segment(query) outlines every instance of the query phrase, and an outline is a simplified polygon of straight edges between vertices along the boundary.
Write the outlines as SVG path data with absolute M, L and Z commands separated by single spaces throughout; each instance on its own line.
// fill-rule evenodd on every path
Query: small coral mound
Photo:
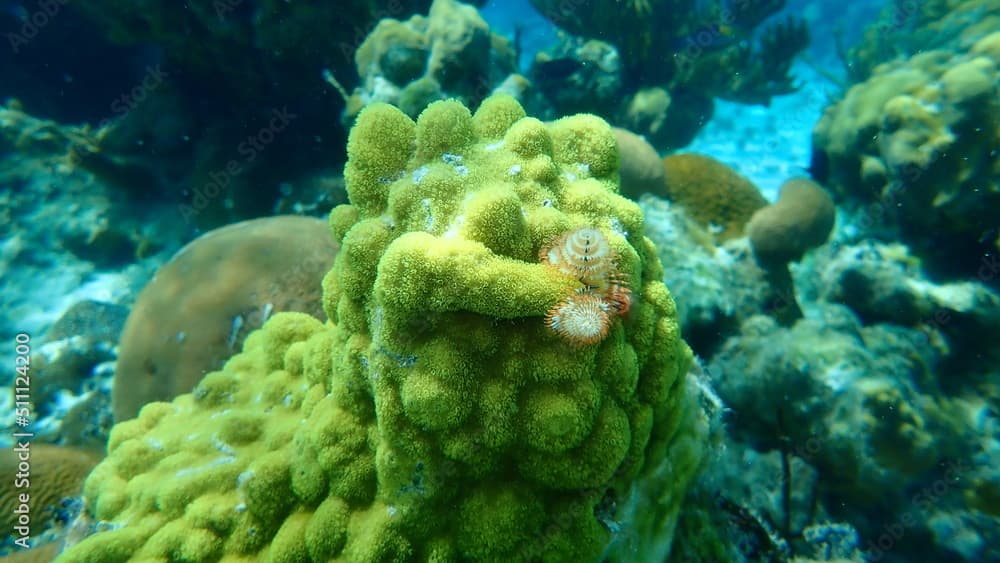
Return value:
M 330 237 L 324 221 L 302 216 L 280 216 L 243 222 L 214 230 L 193 241 L 162 267 L 139 295 L 123 330 L 112 396 L 115 419 L 121 421 L 134 417 L 145 403 L 160 400 L 168 400 L 179 394 L 190 392 L 205 374 L 221 367 L 223 361 L 239 350 L 246 335 L 263 324 L 269 316 L 280 311 L 301 311 L 323 319 L 319 282 L 332 263 L 337 248 Z
M 902 495 L 897 484 L 918 479 L 946 457 L 960 454 L 967 444 L 950 418 L 956 414 L 933 398 L 938 389 L 931 381 L 915 381 L 911 371 L 932 366 L 941 359 L 919 331 L 890 325 L 863 326 L 846 307 L 825 304 L 813 310 L 813 314 L 785 329 L 766 316 L 754 317 L 744 324 L 740 335 L 729 339 L 713 360 L 711 369 L 726 376 L 717 379 L 720 395 L 734 411 L 734 429 L 738 436 L 752 436 L 764 447 L 778 447 L 779 440 L 788 439 L 793 450 L 815 452 L 810 459 L 842 494 L 870 502 Z M 810 442 L 822 444 L 821 449 L 809 446 Z
M 92 535 L 62 555 L 64 561 L 250 559 L 293 561 L 580 561 L 665 560 L 683 498 L 705 455 L 707 422 L 687 373 L 692 353 L 680 338 L 675 309 L 637 204 L 617 194 L 617 154 L 609 125 L 590 115 L 571 116 L 548 125 L 527 116 L 513 97 L 493 96 L 473 114 L 457 101 L 434 102 L 414 121 L 392 105 L 374 104 L 362 111 L 350 135 L 345 176 L 351 202 L 332 211 L 329 225 L 342 247 L 322 286 L 328 324 L 301 313 L 279 313 L 247 338 L 243 352 L 203 379 L 193 393 L 144 407 L 138 418 L 115 426 L 106 459 L 86 481 L 87 510 L 113 528 Z M 593 272 L 566 274 L 538 259 L 544 244 L 572 231 L 575 250 L 604 246 L 637 297 L 628 316 L 612 324 L 604 338 L 590 346 L 573 347 L 545 325 L 545 311 L 592 279 Z M 604 242 L 588 242 L 586 232 L 599 232 Z
M 745 226 L 755 212 L 767 205 L 767 201 L 750 181 L 720 162 L 708 156 L 690 153 L 666 156 L 663 160 L 666 180 L 663 188 L 666 198 L 683 206 L 696 221 L 716 234 L 717 240 L 722 241 L 743 236 Z
M 832 199 L 822 187 L 807 178 L 795 178 L 785 182 L 780 189 L 778 202 L 757 211 L 751 218 L 746 228 L 756 257 L 763 267 L 776 267 L 801 258 L 806 251 L 825 242 L 833 229 L 836 214 Z

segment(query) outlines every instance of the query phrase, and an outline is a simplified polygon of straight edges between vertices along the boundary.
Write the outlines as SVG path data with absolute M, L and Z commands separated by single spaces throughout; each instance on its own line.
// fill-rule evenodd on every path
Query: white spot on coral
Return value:
M 237 459 L 234 457 L 229 456 L 217 458 L 209 463 L 198 467 L 181 469 L 175 473 L 176 478 L 188 475 L 196 474 L 211 468 L 230 463 L 232 463 Z
M 255 471 L 247 469 L 238 475 L 237 480 L 237 487 L 242 487 L 251 479 L 255 476 Z
M 235 450 L 231 446 L 220 439 L 219 439 L 217 435 L 213 434 L 210 439 L 214 447 L 219 451 L 223 453 L 231 456 L 235 456 L 236 454 Z
M 564 179 L 571 182 L 575 181 L 579 178 L 576 175 L 571 172 L 567 171 L 565 171 L 562 175 Z
M 466 220 L 464 215 L 457 215 L 449 226 L 447 230 L 442 234 L 442 238 L 453 239 L 458 238 L 460 231 Z
M 467 176 L 469 172 L 468 168 L 462 164 L 464 158 L 460 155 L 449 153 L 442 154 L 442 161 L 453 166 L 454 166 L 456 173 L 463 177 Z
M 586 163 L 577 163 L 576 168 L 581 174 L 588 175 L 590 174 L 590 165 Z
M 394 506 L 390 504 L 387 508 L 387 513 L 389 517 L 394 517 L 398 513 L 398 509 Z
M 425 198 L 420 201 L 422 207 L 427 214 L 427 218 L 425 224 L 425 230 L 429 231 L 433 229 L 434 225 L 434 220 L 432 207 L 432 203 L 430 198 Z
M 847 360 L 842 360 L 837 363 L 825 369 L 821 376 L 821 381 L 835 393 L 842 392 L 863 375 L 857 367 Z
M 495 142 L 487 145 L 484 148 L 484 150 L 492 152 L 500 148 L 504 145 L 504 140 L 500 140 Z
M 429 171 L 428 166 L 424 165 L 417 169 L 412 173 L 412 180 L 414 184 L 419 184 Z
M 617 233 L 626 238 L 627 238 L 629 233 L 624 228 L 624 226 L 621 221 L 617 218 L 612 218 L 610 226 L 612 231 Z
M 391 184 L 400 179 L 405 175 L 405 171 L 400 171 L 393 176 L 380 177 L 378 180 L 379 183 L 386 185 Z
M 230 350 L 234 348 L 240 330 L 244 323 L 244 319 L 242 315 L 235 315 L 231 323 L 230 333 L 227 339 L 227 346 Z
M 522 166 L 518 164 L 515 164 L 509 168 L 508 173 L 509 175 L 514 176 L 520 174 L 522 170 Z

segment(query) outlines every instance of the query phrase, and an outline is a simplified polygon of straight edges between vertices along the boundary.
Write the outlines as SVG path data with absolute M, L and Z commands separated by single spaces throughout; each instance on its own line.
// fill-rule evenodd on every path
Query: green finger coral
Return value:
M 299 313 L 280 313 L 246 340 L 244 351 L 172 403 L 153 403 L 113 430 L 108 455 L 86 482 L 87 509 L 105 528 L 64 552 L 61 561 L 169 560 L 174 561 L 556 561 L 663 560 L 669 549 L 681 501 L 704 456 L 707 424 L 686 375 L 692 356 L 679 334 L 676 310 L 636 204 L 617 194 L 617 149 L 609 125 L 591 116 L 568 117 L 548 125 L 528 117 L 512 97 L 488 98 L 474 115 L 456 101 L 435 102 L 414 122 L 390 105 L 373 105 L 362 111 L 350 136 L 346 177 L 351 203 L 331 212 L 330 225 L 342 248 L 322 287 L 329 324 Z M 538 251 L 567 231 L 583 227 L 600 230 L 616 256 L 617 283 L 628 284 L 632 300 L 627 314 L 614 316 L 605 339 L 585 346 L 571 344 L 545 324 L 546 312 L 584 287 L 581 281 L 540 260 Z

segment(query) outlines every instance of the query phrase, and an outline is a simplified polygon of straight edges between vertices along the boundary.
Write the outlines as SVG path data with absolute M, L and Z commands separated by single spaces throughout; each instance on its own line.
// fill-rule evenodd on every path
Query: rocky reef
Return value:
M 767 21 L 784 8 L 784 0 L 756 2 L 696 2 L 692 0 L 665 0 L 569 2 L 554 0 L 531 0 L 538 10 L 552 23 L 576 37 L 566 37 L 562 45 L 536 59 L 534 73 L 556 113 L 573 110 L 593 112 L 648 138 L 660 151 L 679 148 L 688 143 L 712 114 L 714 97 L 753 104 L 767 104 L 772 97 L 793 91 L 795 87 L 790 71 L 795 56 L 807 46 L 810 37 L 803 21 L 790 16 L 778 21 Z M 581 108 L 580 100 L 590 101 Z M 568 83 L 574 87 L 562 89 Z
M 381 19 L 356 50 L 354 60 L 361 83 L 348 100 L 344 115 L 345 124 L 350 125 L 360 110 L 375 101 L 394 104 L 414 119 L 432 101 L 454 98 L 470 106 L 477 106 L 499 84 L 506 80 L 516 69 L 515 52 L 510 40 L 493 32 L 472 5 L 450 0 L 436 0 L 431 5 L 427 16 L 415 15 L 406 21 L 390 18 Z
M 788 66 L 808 36 L 797 18 L 782 19 L 783 2 L 534 2 L 553 23 L 551 45 L 533 44 L 516 24 L 504 37 L 473 6 L 452 0 L 349 3 L 335 7 L 262 1 L 125 4 L 104 0 L 69 8 L 46 42 L 55 44 L 79 11 L 154 64 L 128 108 L 103 122 L 73 126 L 33 117 L 34 100 L 8 100 L 0 110 L 1 235 L 3 335 L 30 334 L 32 469 L 29 551 L 20 530 L 0 541 L 0 555 L 16 560 L 565 561 L 996 561 L 1000 542 L 1000 285 L 996 186 L 998 45 L 995 1 L 893 2 L 847 57 L 846 82 L 813 83 L 768 109 L 724 102 L 762 103 L 796 87 Z M 8 479 L 0 493 L 8 517 L 21 510 L 18 484 Z M 10 426 L 26 403 L 22 390 L 0 396 Z M 703 127 L 715 107 L 721 112 L 694 146 L 664 157 Z M 802 18 L 833 32 L 814 3 Z M 0 469 L 19 472 L 21 460 L 7 451 Z
M 992 33 L 957 51 L 932 50 L 875 67 L 871 76 L 848 90 L 843 99 L 828 108 L 814 130 L 814 164 L 821 178 L 851 213 L 850 221 L 858 231 L 904 241 L 939 274 L 944 276 L 973 275 L 983 267 L 982 258 L 1000 251 L 997 237 L 1000 226 L 995 210 L 1000 206 L 997 160 L 1000 140 L 1000 90 L 997 85 L 1000 61 L 1000 33 Z

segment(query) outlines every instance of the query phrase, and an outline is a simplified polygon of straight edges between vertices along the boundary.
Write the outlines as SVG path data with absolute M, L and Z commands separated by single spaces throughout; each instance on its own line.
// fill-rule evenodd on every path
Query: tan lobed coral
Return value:
M 1000 0 L 937 0 L 929 2 L 896 2 L 886 3 L 877 20 L 866 28 L 862 39 L 847 52 L 847 74 L 855 83 L 868 79 L 878 65 L 903 57 L 907 57 L 929 50 L 963 50 L 1000 27 Z
M 168 400 L 179 394 L 189 392 L 206 373 L 219 368 L 224 360 L 239 351 L 246 335 L 263 324 L 272 314 L 281 311 L 306 312 L 318 318 L 325 318 L 321 305 L 320 281 L 333 262 L 337 249 L 323 220 L 301 216 L 279 216 L 247 221 L 214 230 L 193 241 L 161 268 L 140 294 L 123 330 L 112 398 L 115 418 L 119 421 L 134 417 L 145 403 L 157 400 Z
M 922 256 L 937 265 L 974 271 L 978 266 L 979 252 L 990 249 L 990 239 L 1000 226 L 996 210 L 1000 203 L 1000 31 L 980 39 L 963 52 L 930 51 L 876 67 L 871 78 L 851 88 L 839 102 L 827 108 L 813 132 L 814 168 L 823 172 L 818 179 L 852 210 L 858 213 L 858 226 L 863 230 L 875 227 L 892 229 Z

